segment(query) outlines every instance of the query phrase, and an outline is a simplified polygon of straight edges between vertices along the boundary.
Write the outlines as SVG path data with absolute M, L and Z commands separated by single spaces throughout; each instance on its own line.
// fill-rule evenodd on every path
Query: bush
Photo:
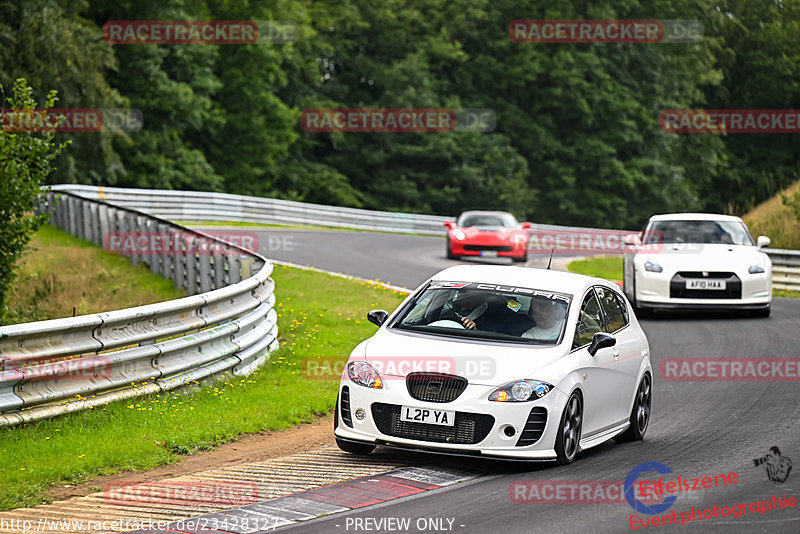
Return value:
M 53 140 L 54 134 L 53 129 L 40 131 L 19 131 L 18 122 L 11 126 L 8 122 L 8 113 L 28 112 L 32 114 L 40 112 L 32 95 L 33 91 L 24 78 L 15 80 L 13 88 L 14 96 L 6 99 L 9 107 L 8 112 L 4 106 L 0 115 L 0 324 L 6 315 L 8 295 L 15 276 L 15 265 L 34 233 L 47 219 L 47 215 L 34 215 L 34 208 L 46 178 L 52 171 L 51 162 L 65 147 L 66 143 L 56 145 Z M 52 108 L 57 100 L 55 90 L 47 95 L 45 109 Z M 0 104 L 5 94 L 0 83 Z

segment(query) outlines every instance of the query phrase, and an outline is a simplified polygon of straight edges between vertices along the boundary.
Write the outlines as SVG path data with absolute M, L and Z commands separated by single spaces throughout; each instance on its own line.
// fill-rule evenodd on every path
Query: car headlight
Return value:
M 375 389 L 382 389 L 382 380 L 377 372 L 369 363 L 361 361 L 354 362 L 349 362 L 347 366 L 347 373 L 350 380 L 362 386 Z
M 534 380 L 519 380 L 503 385 L 490 394 L 487 400 L 501 402 L 522 402 L 539 399 L 548 393 L 554 386 L 542 381 Z
M 459 230 L 455 230 L 453 233 L 453 237 L 458 240 L 464 240 L 466 236 L 465 235 L 463 231 Z
M 663 271 L 663 269 L 658 263 L 654 262 L 650 262 L 649 260 L 645 262 L 644 267 L 646 271 L 659 273 Z
M 756 274 L 763 273 L 765 272 L 765 268 L 761 265 L 756 264 L 758 265 L 753 265 L 749 267 L 748 272 L 751 274 Z

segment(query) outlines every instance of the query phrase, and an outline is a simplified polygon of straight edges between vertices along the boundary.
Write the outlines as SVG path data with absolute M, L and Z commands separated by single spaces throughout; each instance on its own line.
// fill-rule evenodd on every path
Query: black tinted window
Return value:
M 600 305 L 593 291 L 586 296 L 582 305 L 577 324 L 573 344 L 573 349 L 587 344 L 591 342 L 594 334 L 603 330 L 603 320 Z
M 598 296 L 606 318 L 606 326 L 605 331 L 609 333 L 613 333 L 627 325 L 627 318 L 624 307 L 622 306 L 617 294 L 612 290 L 601 287 L 595 287 Z

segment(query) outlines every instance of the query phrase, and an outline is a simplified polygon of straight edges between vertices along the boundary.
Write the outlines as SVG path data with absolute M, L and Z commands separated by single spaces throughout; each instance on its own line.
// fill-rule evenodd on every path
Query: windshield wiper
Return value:
M 464 337 L 514 342 L 514 343 L 544 345 L 556 345 L 556 340 L 548 341 L 522 338 L 512 335 L 493 332 L 454 329 L 445 327 L 438 327 L 400 324 L 395 326 L 394 328 L 432 334 L 439 334 L 456 337 Z

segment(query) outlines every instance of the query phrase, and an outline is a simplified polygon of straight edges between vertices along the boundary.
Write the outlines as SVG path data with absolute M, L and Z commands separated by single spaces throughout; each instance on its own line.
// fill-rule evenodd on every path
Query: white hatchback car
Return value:
M 624 258 L 623 283 L 625 294 L 639 313 L 652 310 L 683 309 L 717 310 L 730 309 L 752 310 L 755 315 L 769 316 L 772 297 L 772 265 L 770 259 L 761 249 L 770 245 L 769 237 L 761 236 L 754 242 L 745 224 L 739 217 L 696 213 L 680 213 L 651 216 L 642 233 L 626 236 L 625 243 L 631 246 Z
M 569 273 L 509 266 L 456 266 L 438 273 L 414 291 L 394 313 L 371 310 L 367 318 L 381 328 L 354 349 L 342 374 L 333 433 L 341 450 L 368 455 L 377 445 L 520 460 L 554 460 L 562 464 L 572 462 L 578 452 L 612 439 L 642 440 L 650 420 L 653 377 L 647 340 L 629 304 L 616 285 L 600 279 Z

